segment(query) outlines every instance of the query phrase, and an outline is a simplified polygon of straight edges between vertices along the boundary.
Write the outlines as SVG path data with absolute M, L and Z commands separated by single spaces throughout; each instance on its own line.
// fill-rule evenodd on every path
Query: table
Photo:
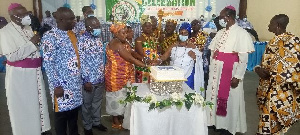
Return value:
M 265 48 L 268 42 L 254 42 L 253 45 L 254 43 L 255 52 L 253 52 L 248 55 L 248 59 L 247 70 L 252 71 L 255 66 L 260 64 L 262 59 L 263 53 L 264 55 Z
M 130 135 L 208 135 L 207 118 L 205 108 L 197 105 L 192 105 L 189 112 L 183 104 L 182 109 L 177 109 L 174 105 L 170 108 L 159 110 L 155 109 L 155 110 L 148 111 L 150 105 L 146 103 L 135 102 L 130 105 L 128 104 L 125 111 L 123 127 L 129 129 L 130 129 Z M 150 93 L 149 88 L 149 84 L 145 84 L 139 83 L 141 84 L 133 84 L 133 86 L 138 86 L 137 93 L 138 96 L 144 96 L 148 93 Z M 194 92 L 184 82 L 183 86 L 184 92 L 181 94 L 188 93 Z M 169 97 L 161 96 L 157 96 L 157 100 L 161 100 Z

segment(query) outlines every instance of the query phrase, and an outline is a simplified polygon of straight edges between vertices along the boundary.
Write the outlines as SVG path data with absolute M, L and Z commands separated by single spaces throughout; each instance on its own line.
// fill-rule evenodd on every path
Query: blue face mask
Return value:
M 184 42 L 187 41 L 188 37 L 188 36 L 179 35 L 179 37 L 180 41 Z
M 93 29 L 92 35 L 96 37 L 98 37 L 101 33 L 101 29 Z

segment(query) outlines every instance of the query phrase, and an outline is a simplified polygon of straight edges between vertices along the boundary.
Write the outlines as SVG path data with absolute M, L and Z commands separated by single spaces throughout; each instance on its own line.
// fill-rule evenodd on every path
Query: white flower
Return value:
M 177 101 L 177 102 L 181 100 L 181 95 L 179 93 L 175 93 L 175 92 L 170 95 L 170 96 L 173 101 Z
M 145 97 L 146 99 L 150 99 L 150 103 L 149 101 L 150 105 L 152 103 L 156 103 L 157 101 L 156 96 L 154 94 L 150 93 L 148 93 Z
M 204 98 L 198 93 L 197 93 L 191 97 L 194 99 L 195 104 L 203 104 L 204 100 Z

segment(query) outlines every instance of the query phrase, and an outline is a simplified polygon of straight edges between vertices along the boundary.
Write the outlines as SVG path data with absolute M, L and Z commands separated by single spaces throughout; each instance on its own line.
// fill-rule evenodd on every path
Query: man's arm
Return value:
M 58 64 L 59 63 L 55 63 L 55 61 L 57 54 L 55 46 L 56 46 L 55 44 L 56 40 L 54 36 L 48 34 L 44 34 L 46 35 L 42 38 L 42 42 L 43 58 L 43 65 L 45 68 L 47 74 L 49 85 L 53 87 L 54 88 L 60 87 L 61 85 L 59 79 L 60 81 L 59 74 L 57 73 L 57 69 L 56 64 Z M 52 88 L 51 90 L 53 90 Z
M 29 41 L 28 42 L 24 42 L 24 44 L 17 48 L 15 51 L 8 54 L 2 54 L 6 56 L 8 61 L 13 62 L 22 60 L 26 58 L 34 52 L 38 51 L 37 50 L 37 47 L 35 46 L 33 42 Z M 2 46 L 9 45 L 13 43 L 14 45 L 14 39 L 9 37 L 5 35 L 7 33 L 1 32 L 0 35 L 0 39 Z M 32 37 L 36 40 L 39 40 L 39 37 L 34 37 L 36 36 Z M 18 39 L 21 40 L 23 39 Z

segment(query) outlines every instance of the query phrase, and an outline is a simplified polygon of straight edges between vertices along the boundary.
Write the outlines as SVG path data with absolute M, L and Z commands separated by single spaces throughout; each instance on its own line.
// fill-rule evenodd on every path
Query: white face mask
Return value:
M 28 15 L 24 17 L 23 17 L 21 21 L 22 25 L 27 26 L 29 26 L 31 23 L 31 19 L 29 15 Z
M 243 21 L 247 21 L 247 18 L 243 18 Z
M 187 41 L 188 37 L 188 36 L 179 35 L 179 37 L 180 41 L 184 42 Z
M 227 25 L 227 21 L 226 23 L 224 19 L 220 19 L 219 22 L 220 25 L 225 28 Z

